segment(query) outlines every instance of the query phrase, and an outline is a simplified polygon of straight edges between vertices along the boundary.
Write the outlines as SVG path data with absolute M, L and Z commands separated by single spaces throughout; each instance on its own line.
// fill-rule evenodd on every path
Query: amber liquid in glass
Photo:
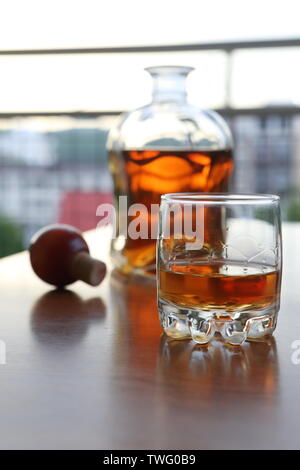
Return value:
M 227 192 L 233 167 L 233 158 L 231 149 L 205 151 L 175 150 L 125 150 L 121 153 L 110 152 L 110 167 L 114 180 L 116 207 L 118 207 L 118 196 L 127 195 L 128 199 L 128 206 L 137 203 L 143 203 L 149 210 L 148 220 L 149 234 L 152 221 L 150 212 L 151 204 L 159 204 L 161 195 L 166 193 L 181 192 Z M 133 240 L 128 237 L 125 242 L 115 239 L 112 244 L 112 253 L 123 271 L 128 272 L 137 269 L 151 273 L 155 272 L 155 262 L 156 240 L 151 238 Z M 128 216 L 128 224 L 134 218 Z
M 166 268 L 159 271 L 159 297 L 178 306 L 216 312 L 217 310 L 229 312 L 263 309 L 276 303 L 279 287 L 279 273 L 274 268 L 257 264 L 242 264 L 231 262 L 217 261 L 208 264 L 189 261 L 189 264 L 171 264 Z

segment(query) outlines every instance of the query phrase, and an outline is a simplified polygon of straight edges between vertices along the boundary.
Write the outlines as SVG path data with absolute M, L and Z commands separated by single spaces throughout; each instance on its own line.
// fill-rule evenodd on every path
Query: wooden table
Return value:
M 274 339 L 266 343 L 246 343 L 239 349 L 227 347 L 217 342 L 206 348 L 197 347 L 190 342 L 168 341 L 162 334 L 157 317 L 154 285 L 138 282 L 124 282 L 114 274 L 108 277 L 100 287 L 94 288 L 76 282 L 66 293 L 56 293 L 34 276 L 29 265 L 28 254 L 23 253 L 0 260 L 0 339 L 6 343 L 6 364 L 0 365 L 0 449 L 7 449 L 205 449 L 300 448 L 300 365 L 292 364 L 292 352 L 300 363 L 300 354 L 291 348 L 293 342 L 300 339 L 300 224 L 284 224 L 284 267 L 282 303 L 278 327 Z M 97 230 L 87 235 L 93 253 L 108 261 L 109 228 Z

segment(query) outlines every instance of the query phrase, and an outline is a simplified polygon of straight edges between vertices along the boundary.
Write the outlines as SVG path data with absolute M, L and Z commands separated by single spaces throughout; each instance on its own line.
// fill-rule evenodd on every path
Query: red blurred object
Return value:
M 96 210 L 98 205 L 106 203 L 113 203 L 112 193 L 86 192 L 73 191 L 65 193 L 59 209 L 58 222 L 71 225 L 77 227 L 79 230 L 84 231 L 96 228 L 100 218 L 96 216 Z
M 31 264 L 34 271 L 43 281 L 58 287 L 63 287 L 76 281 L 81 280 L 93 286 L 100 284 L 106 273 L 106 267 L 104 263 L 89 256 L 89 249 L 87 244 L 78 230 L 71 226 L 62 224 L 53 224 L 45 227 L 36 233 L 32 238 L 29 250 Z

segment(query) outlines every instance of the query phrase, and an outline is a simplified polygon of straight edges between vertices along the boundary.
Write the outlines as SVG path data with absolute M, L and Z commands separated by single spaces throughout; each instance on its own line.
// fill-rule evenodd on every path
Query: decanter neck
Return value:
M 185 102 L 187 99 L 186 83 L 187 75 L 194 69 L 190 67 L 174 66 L 162 66 L 160 67 L 150 67 L 145 69 L 151 76 L 153 80 L 153 102 L 157 103 L 170 102 Z

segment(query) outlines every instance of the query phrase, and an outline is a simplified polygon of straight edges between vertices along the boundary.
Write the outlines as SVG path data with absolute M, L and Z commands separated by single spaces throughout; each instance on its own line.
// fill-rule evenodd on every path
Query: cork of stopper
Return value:
M 102 261 L 94 259 L 90 256 L 88 252 L 84 251 L 81 251 L 74 255 L 70 268 L 70 272 L 73 277 L 77 280 L 81 280 L 86 283 L 92 286 L 96 286 L 100 284 L 104 278 L 106 274 L 106 265 Z

